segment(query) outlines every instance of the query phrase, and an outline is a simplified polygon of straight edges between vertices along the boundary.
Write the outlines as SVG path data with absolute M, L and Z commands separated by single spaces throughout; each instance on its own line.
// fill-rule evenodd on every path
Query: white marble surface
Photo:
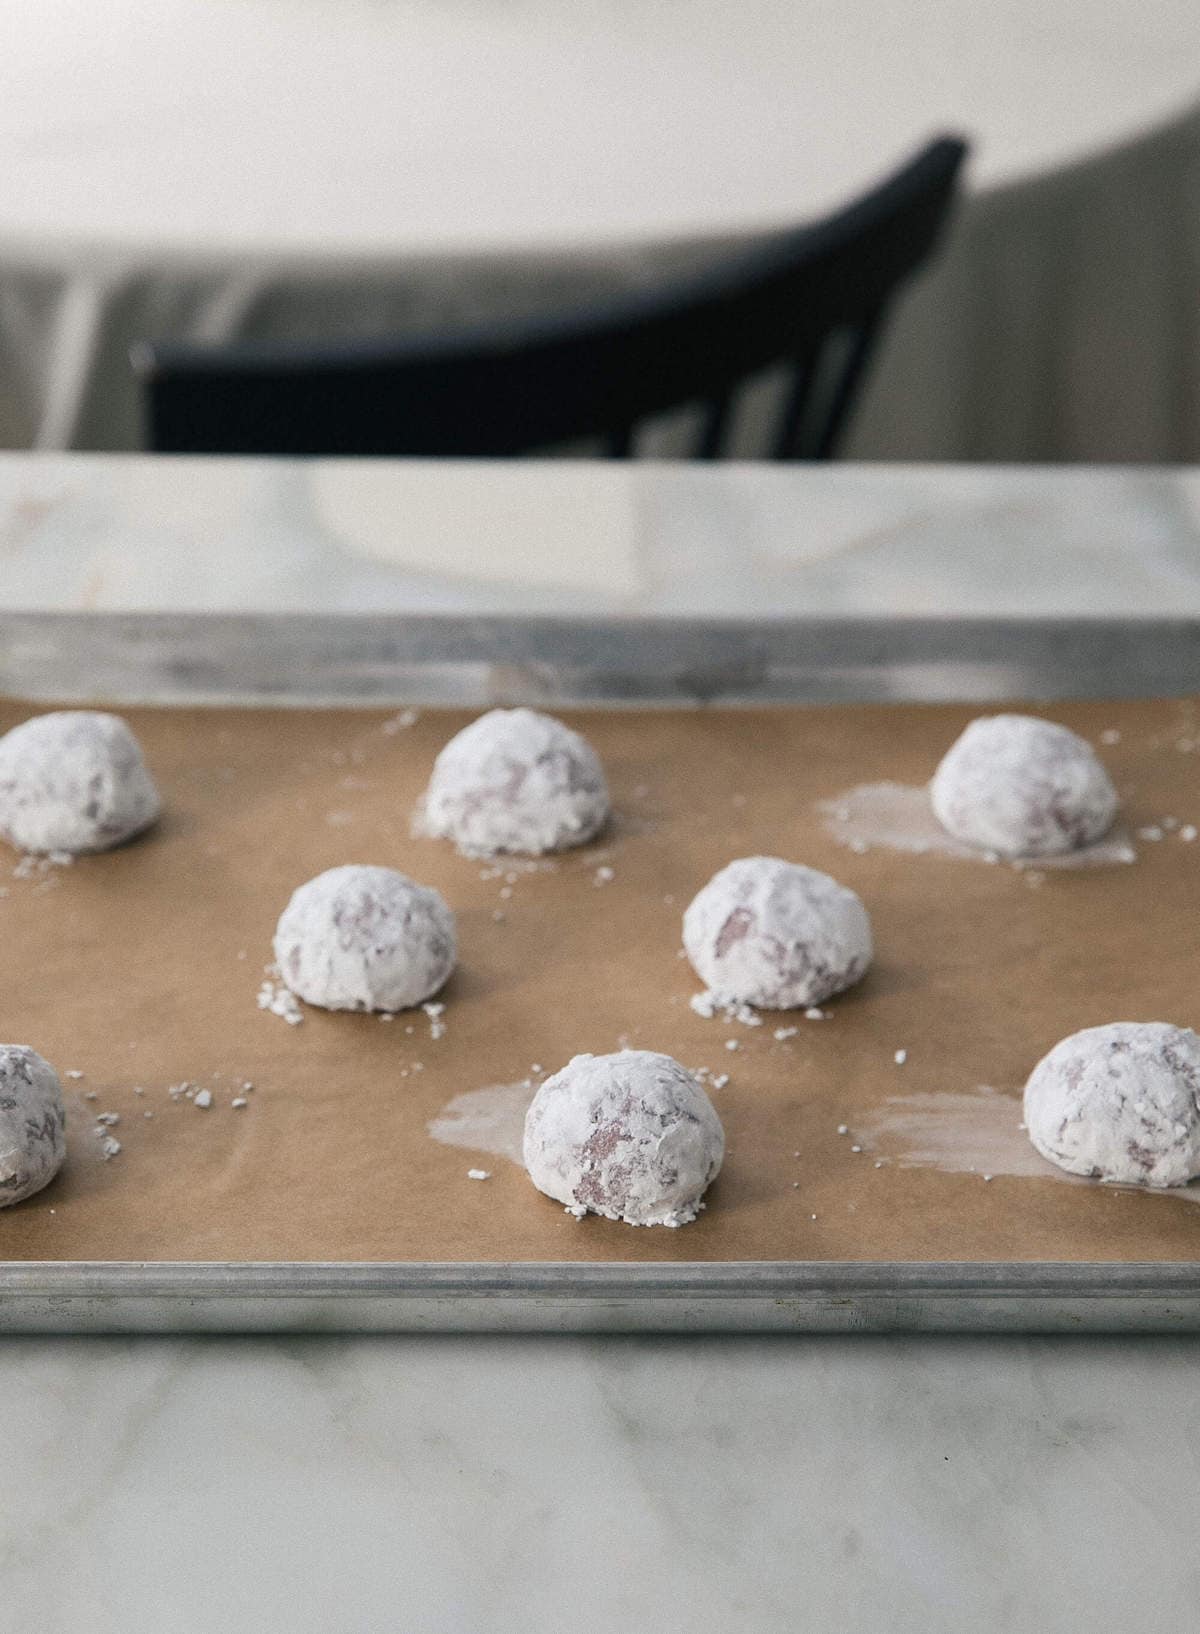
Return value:
M 1196 1626 L 1200 1576 L 1194 1557 L 1197 1347 L 1182 1341 L 657 1340 L 473 1340 L 12 1341 L 0 1345 L 5 1484 L 0 1509 L 0 1628 L 49 1634 L 282 1630 L 295 1634 L 404 1629 L 429 1634 L 629 1629 L 900 1634 L 1075 1634 L 1092 1627 L 1178 1633 Z
M 342 461 L 187 460 L 156 457 L 0 453 L 0 608 L 506 612 L 779 616 L 797 612 L 1200 614 L 1200 469 L 831 465 L 823 469 L 727 464 L 700 468 L 666 463 Z
M 520 1631 L 836 1630 L 844 1634 L 1068 1634 L 1097 1626 L 1182 1634 L 1200 1614 L 1193 1520 L 1200 1440 L 1194 1421 L 1200 1350 L 1191 1340 L 765 1339 L 474 1339 L 0 1340 L 0 1634 L 152 1634 Z M 815 472 L 548 469 L 508 473 L 0 458 L 0 605 L 28 607 L 331 606 L 784 613 L 808 610 L 1200 612 L 1200 478 L 1197 474 L 843 469 Z

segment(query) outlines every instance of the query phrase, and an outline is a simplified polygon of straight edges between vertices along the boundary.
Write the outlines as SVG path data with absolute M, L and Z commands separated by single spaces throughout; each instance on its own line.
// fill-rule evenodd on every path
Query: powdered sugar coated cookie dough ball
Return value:
M 59 1171 L 65 1156 L 65 1111 L 60 1080 L 48 1062 L 28 1046 L 0 1045 L 0 1207 L 17 1203 L 45 1187 Z
M 423 806 L 422 823 L 426 833 L 451 839 L 465 855 L 484 856 L 507 853 L 537 855 L 587 843 L 602 827 L 609 812 L 609 798 L 601 761 L 583 737 L 555 719 L 525 708 L 490 711 L 459 732 L 438 755 Z
M 0 738 L 0 833 L 13 845 L 27 852 L 94 852 L 114 847 L 147 827 L 160 813 L 160 800 L 132 731 L 121 717 L 95 711 L 66 711 L 47 713 L 24 722 Z
M 455 917 L 439 893 L 387 867 L 348 865 L 328 870 L 298 888 L 280 918 L 274 940 L 274 954 L 285 984 L 301 998 L 325 1009 L 391 1012 L 412 1007 L 431 997 L 446 982 L 456 963 Z
M 679 1226 L 695 1219 L 704 1192 L 721 1168 L 725 1138 L 719 1117 L 698 1081 L 670 1056 L 643 1050 L 627 1050 L 604 1056 L 580 1055 L 541 1085 L 527 1112 L 524 1135 L 524 1163 L 536 1187 L 580 1215 L 588 1211 L 631 1224 Z
M 1181 1185 L 1200 1174 L 1200 1040 L 1193 1031 L 1162 1023 L 1114 1023 L 1077 1032 L 1057 1044 L 1032 1071 L 1024 1094 L 1024 1117 L 1031 1142 L 1042 1155 L 1067 1171 L 1106 1180 L 1160 1187 Z
M 769 856 L 738 859 L 717 873 L 689 904 L 683 919 L 684 950 L 699 977 L 719 1000 L 776 1009 L 815 1005 L 859 980 L 869 968 L 873 950 L 869 915 L 856 894 L 822 872 Z
M 1110 827 L 1117 811 L 1117 796 L 1107 772 L 1087 741 L 1063 726 L 1034 717 L 1006 714 L 976 719 L 963 732 L 938 766 L 930 788 L 933 810 L 943 828 L 963 843 L 1006 856 L 1036 856 L 1064 853 L 1098 840 Z

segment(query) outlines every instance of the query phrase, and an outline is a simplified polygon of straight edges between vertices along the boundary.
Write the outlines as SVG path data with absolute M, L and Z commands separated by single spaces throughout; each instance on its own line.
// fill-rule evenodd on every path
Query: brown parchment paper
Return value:
M 1200 1020 L 1200 842 L 1141 844 L 1136 865 L 1047 874 L 1037 890 L 1012 868 L 876 850 L 857 856 L 827 835 L 814 804 L 868 779 L 922 783 L 973 709 L 867 706 L 659 712 L 572 712 L 607 764 L 619 817 L 598 843 L 509 883 L 441 843 L 410 837 L 410 813 L 439 746 L 470 717 L 432 709 L 398 731 L 380 711 L 126 710 L 165 796 L 166 816 L 152 833 L 116 852 L 17 879 L 5 851 L 0 906 L 0 1038 L 32 1044 L 66 1073 L 70 1154 L 62 1176 L 40 1196 L 0 1212 L 0 1258 L 64 1260 L 823 1260 L 1189 1260 L 1200 1246 L 1200 1208 L 1183 1201 L 1050 1177 L 981 1177 L 885 1164 L 852 1150 L 854 1126 L 895 1093 L 962 1093 L 984 1083 L 1016 1095 L 1034 1061 L 1064 1033 L 1112 1019 Z M 504 1159 L 436 1144 L 425 1128 L 453 1096 L 626 1044 L 662 1050 L 731 1078 L 713 1097 L 727 1126 L 728 1160 L 699 1221 L 676 1232 L 570 1218 Z M 680 913 L 697 887 L 734 855 L 777 853 L 830 871 L 862 893 L 875 922 L 877 966 L 820 1024 L 780 1014 L 756 1030 L 695 1016 L 687 1001 L 700 985 L 678 955 Z M 292 888 L 320 870 L 349 860 L 394 865 L 442 890 L 459 915 L 461 967 L 446 991 L 446 1035 L 435 1042 L 421 1013 L 391 1021 L 308 1010 L 297 1028 L 255 1006 L 275 921 Z M 1062 704 L 1045 711 L 1092 738 L 1116 729 L 1121 741 L 1105 749 L 1133 829 L 1168 815 L 1200 822 L 1200 756 L 1177 747 L 1199 733 L 1192 701 Z M 96 1111 L 117 1111 L 122 1152 L 106 1163 L 92 1127 Z M 183 1079 L 212 1090 L 210 1110 L 167 1095 Z M 0 706 L 3 730 L 32 711 L 12 700 Z M 242 1111 L 228 1104 L 244 1079 L 255 1084 Z M 784 1043 L 772 1036 L 786 1022 L 801 1030 Z

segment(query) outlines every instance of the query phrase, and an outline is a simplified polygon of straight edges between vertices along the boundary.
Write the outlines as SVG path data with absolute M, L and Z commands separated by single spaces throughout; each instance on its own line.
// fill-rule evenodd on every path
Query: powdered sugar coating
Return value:
M 118 716 L 96 711 L 56 711 L 29 719 L 0 737 L 0 833 L 12 844 L 25 852 L 96 852 L 114 847 L 146 828 L 160 813 L 160 800 L 137 741 L 126 722 Z
M 1035 1067 L 1024 1092 L 1024 1117 L 1031 1142 L 1042 1155 L 1067 1171 L 1105 1180 L 1159 1187 L 1183 1185 L 1200 1173 L 1200 1038 L 1190 1030 L 1163 1023 L 1114 1023 L 1077 1032 L 1060 1042 Z
M 455 917 L 437 890 L 416 883 L 396 870 L 378 866 L 346 865 L 328 870 L 298 887 L 281 916 L 274 939 L 275 958 L 287 987 L 307 1002 L 325 1009 L 391 1012 L 412 1007 L 431 997 L 446 982 L 456 963 Z
M 772 857 L 751 857 L 736 860 L 714 875 L 688 906 L 683 919 L 683 945 L 694 970 L 720 1003 L 748 1004 L 772 1010 L 813 1006 L 858 981 L 869 968 L 873 951 L 870 917 L 857 894 L 820 871 Z
M 30 1047 L 18 1045 L 0 1045 L 0 1207 L 17 1203 L 45 1187 L 58 1172 L 65 1158 L 65 1110 L 60 1080 L 51 1065 Z
M 579 1055 L 541 1085 L 526 1114 L 523 1159 L 535 1187 L 576 1212 L 589 1211 L 634 1225 L 680 1226 L 696 1218 L 704 1191 L 719 1172 L 724 1154 L 724 1134 L 720 1119 L 698 1081 L 670 1056 L 641 1049 L 601 1056 Z
M 1108 832 L 1119 805 L 1111 780 L 1089 743 L 1067 728 L 1036 717 L 1004 714 L 972 721 L 940 762 L 929 789 L 934 812 L 944 829 L 963 843 L 1011 857 L 1060 854 L 1085 846 Z
M 462 853 L 475 858 L 505 853 L 536 855 L 584 844 L 601 829 L 609 813 L 609 797 L 601 762 L 585 739 L 558 720 L 526 708 L 490 711 L 450 739 L 437 758 L 419 821 L 428 834 L 451 839 Z

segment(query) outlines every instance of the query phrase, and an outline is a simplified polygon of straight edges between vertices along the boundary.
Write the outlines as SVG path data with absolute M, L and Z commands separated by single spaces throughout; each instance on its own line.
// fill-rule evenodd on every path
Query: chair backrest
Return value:
M 414 339 L 321 345 L 274 342 L 215 348 L 143 343 L 133 355 L 147 394 L 149 443 L 155 451 L 319 455 L 508 456 L 592 437 L 614 458 L 631 454 L 638 423 L 684 404 L 704 406 L 694 457 L 719 456 L 738 384 L 775 363 L 790 367 L 790 384 L 770 452 L 774 458 L 824 459 L 833 455 L 892 294 L 927 256 L 947 215 L 966 148 L 956 137 L 937 138 L 881 185 L 829 218 L 767 241 L 695 275 L 580 311 Z

